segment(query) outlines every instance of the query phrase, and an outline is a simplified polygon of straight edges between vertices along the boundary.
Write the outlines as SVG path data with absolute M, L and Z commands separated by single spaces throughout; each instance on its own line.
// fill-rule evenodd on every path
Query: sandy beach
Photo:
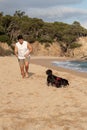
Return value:
M 62 68 L 51 66 L 50 62 L 55 59 L 60 60 L 66 60 L 66 58 L 48 57 L 31 57 L 29 72 L 29 78 L 26 78 L 22 79 L 19 67 L 18 62 L 15 56 L 10 56 L 12 57 L 0 57 L 0 130 L 87 130 L 87 103 L 86 105 L 87 99 L 87 73 L 82 73 Z M 45 72 L 48 68 L 52 69 L 54 74 L 64 78 L 68 79 L 70 84 L 68 87 L 64 88 L 56 88 L 51 86 L 47 87 L 46 80 L 47 76 Z

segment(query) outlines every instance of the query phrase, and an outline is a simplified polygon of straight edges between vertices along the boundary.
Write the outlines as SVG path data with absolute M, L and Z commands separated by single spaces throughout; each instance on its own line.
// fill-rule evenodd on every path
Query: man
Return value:
M 26 41 L 25 42 L 22 35 L 20 35 L 17 37 L 18 41 L 15 46 L 15 51 L 14 49 L 15 54 L 18 59 L 20 67 L 21 73 L 21 74 L 23 78 L 26 77 L 28 78 L 29 77 L 28 72 L 29 66 L 30 54 L 32 51 L 32 46 L 30 45 L 31 44 Z

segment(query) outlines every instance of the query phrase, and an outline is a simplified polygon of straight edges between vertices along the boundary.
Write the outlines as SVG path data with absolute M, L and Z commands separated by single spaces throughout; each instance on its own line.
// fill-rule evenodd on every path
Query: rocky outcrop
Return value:
M 74 49 L 68 49 L 66 53 L 64 53 L 60 46 L 60 44 L 56 42 L 51 44 L 47 43 L 39 44 L 41 43 L 36 42 L 32 44 L 33 48 L 33 55 L 37 55 L 35 56 L 40 55 L 45 55 L 50 56 L 48 55 L 53 56 L 65 56 L 70 57 L 81 58 L 85 59 L 83 58 L 87 58 L 87 37 L 82 37 L 78 39 L 77 42 L 78 43 L 82 45 L 82 46 L 79 47 Z
M 83 46 L 80 46 L 80 47 L 73 49 L 67 49 L 67 52 L 66 53 L 64 52 L 63 51 L 61 48 L 59 43 L 57 42 L 51 43 L 53 44 L 45 43 L 42 44 L 36 41 L 35 43 L 32 43 L 33 51 L 32 55 L 39 56 L 56 56 L 60 57 L 61 56 L 73 57 L 78 58 L 87 59 L 87 37 L 82 37 L 78 39 L 77 42 Z M 13 53 L 14 45 L 16 44 L 12 44 L 10 48 L 10 45 L 9 47 L 7 43 L 0 43 L 0 55 L 10 55 Z
M 32 44 L 33 48 L 33 55 L 38 56 L 36 55 L 43 56 L 41 55 L 48 56 L 61 56 L 62 54 L 61 48 L 59 44 L 56 42 L 51 44 L 47 43 L 44 43 L 42 44 L 38 42 L 36 42 Z
M 10 55 L 14 52 L 13 51 L 10 46 L 9 47 L 7 43 L 4 43 L 0 42 L 0 56 Z
M 81 43 L 81 46 L 77 48 L 70 50 L 69 52 L 70 56 L 69 54 L 70 57 L 74 57 L 86 59 L 87 57 L 87 37 L 82 37 L 77 40 L 77 41 L 80 45 Z

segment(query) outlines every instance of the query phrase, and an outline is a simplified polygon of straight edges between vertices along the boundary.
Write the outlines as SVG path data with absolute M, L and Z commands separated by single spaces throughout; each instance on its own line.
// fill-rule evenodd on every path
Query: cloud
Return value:
M 85 21 L 81 23 L 83 27 L 85 27 L 87 30 L 87 21 Z
M 61 6 L 62 7 L 57 6 L 56 7 L 44 8 L 46 9 L 42 8 L 31 8 L 27 10 L 27 14 L 32 17 L 36 17 L 41 18 L 45 20 L 45 19 L 49 21 L 60 20 L 68 19 L 73 17 L 74 18 L 79 18 L 84 16 L 87 15 L 87 10 L 85 10 L 74 8 L 65 7 Z
M 48 1 L 42 0 L 28 0 L 30 1 L 27 0 L 27 5 L 30 7 L 47 7 L 59 5 L 65 5 L 72 4 L 70 5 L 74 4 L 77 4 L 82 2 L 82 0 L 46 0 Z M 25 4 L 26 4 L 26 3 L 25 2 Z
M 65 5 L 63 6 L 68 5 L 74 5 L 78 4 L 82 2 L 82 0 L 46 0 L 48 1 L 42 0 L 23 0 L 25 1 L 21 0 L 13 0 L 15 1 L 11 0 L 0 0 L 0 10 L 4 12 L 6 14 L 10 13 L 8 14 L 14 14 L 16 10 L 26 11 L 25 12 L 27 11 L 25 10 L 32 9 L 32 11 L 37 9 L 38 11 L 41 7 L 43 10 L 43 8 L 47 10 L 47 8 L 50 8 L 55 6 L 59 6 L 63 5 L 61 6 Z
M 54 7 L 51 7 L 43 9 L 45 8 L 32 8 L 28 9 L 26 13 L 27 13 L 27 15 L 31 17 L 35 17 L 43 19 L 44 21 L 51 22 L 57 21 L 69 23 L 74 23 L 72 22 L 76 21 L 80 22 L 80 24 L 87 28 L 87 23 L 86 25 L 87 20 L 86 18 L 87 14 L 87 10 L 83 9 L 73 8 L 62 6 L 58 6 Z
M 83 24 L 83 21 L 85 26 L 87 24 L 85 24 L 87 20 L 86 21 L 87 12 L 86 10 L 77 8 L 73 8 L 74 6 L 75 4 L 75 6 L 85 2 L 85 0 L 46 0 L 48 1 L 42 0 L 14 0 L 15 1 L 11 0 L 0 0 L 0 11 L 3 11 L 5 15 L 6 14 L 11 14 L 12 16 L 15 12 L 15 11 L 19 10 L 24 11 L 27 15 L 31 17 L 35 17 L 43 19 L 45 21 L 50 21 L 48 22 L 53 21 L 51 22 L 56 21 L 68 22 L 71 21 L 69 22 L 76 21 L 81 21 Z M 71 9 L 70 7 L 71 5 Z
M 4 5 L 6 7 L 7 5 L 7 9 L 9 6 L 11 9 L 14 8 L 19 8 L 17 7 L 21 8 L 19 7 L 23 8 L 27 8 L 28 7 L 33 8 L 44 7 L 48 7 L 58 5 L 65 5 L 72 4 L 70 5 L 75 4 L 77 4 L 82 2 L 82 0 L 46 0 L 48 1 L 42 0 L 24 0 L 26 1 L 20 0 L 13 0 L 15 1 L 9 0 L 2 0 L 4 1 L 0 0 L 0 7 L 3 7 L 4 9 Z

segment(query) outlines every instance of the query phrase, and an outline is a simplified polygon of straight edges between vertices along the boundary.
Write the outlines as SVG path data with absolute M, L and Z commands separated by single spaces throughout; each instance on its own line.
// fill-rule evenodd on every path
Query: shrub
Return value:
M 43 47 L 47 48 L 50 47 L 50 43 L 45 43 L 45 46 Z
M 79 47 L 83 46 L 82 45 L 78 43 L 72 43 L 71 45 L 70 43 L 70 48 L 73 49 Z
M 52 38 L 44 36 L 41 37 L 37 40 L 42 43 L 52 43 L 53 42 Z
M 6 35 L 0 35 L 0 42 L 4 42 L 8 44 L 9 46 L 11 43 L 11 42 L 8 36 Z

